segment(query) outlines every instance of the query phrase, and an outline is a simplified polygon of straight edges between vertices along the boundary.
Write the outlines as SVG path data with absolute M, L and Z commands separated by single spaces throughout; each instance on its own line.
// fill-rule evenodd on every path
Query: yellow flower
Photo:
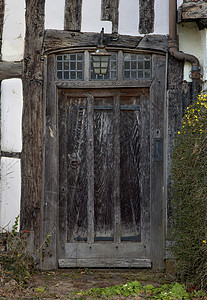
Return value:
M 181 134 L 180 130 L 179 132 L 178 130 L 178 134 Z
M 206 240 L 201 241 L 205 244 L 207 243 Z

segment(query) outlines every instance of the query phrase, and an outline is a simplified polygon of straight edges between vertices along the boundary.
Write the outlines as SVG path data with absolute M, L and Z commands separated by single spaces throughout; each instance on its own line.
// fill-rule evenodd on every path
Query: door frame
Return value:
M 77 88 L 77 84 L 79 88 L 101 88 L 134 87 L 150 87 L 150 207 L 151 205 L 150 213 L 151 253 L 152 269 L 165 269 L 165 243 L 166 221 L 166 177 L 165 173 L 167 157 L 167 146 L 166 133 L 167 129 L 166 122 L 167 121 L 166 114 L 167 105 L 165 104 L 166 82 L 166 70 L 167 58 L 166 53 L 157 53 L 151 51 L 152 57 L 152 80 L 140 80 L 133 83 L 132 81 L 118 82 L 94 82 L 90 81 L 80 84 L 71 82 L 57 81 L 55 77 L 55 53 L 48 54 L 45 58 L 44 63 L 44 83 L 43 96 L 44 100 L 43 104 L 44 118 L 43 149 L 42 203 L 41 204 L 41 241 L 43 242 L 48 234 L 50 234 L 50 244 L 44 250 L 44 259 L 41 260 L 41 269 L 49 270 L 58 268 L 58 235 L 59 213 L 58 209 L 59 195 L 59 172 L 58 149 L 58 88 Z M 162 156 L 156 155 L 156 149 L 160 150 Z

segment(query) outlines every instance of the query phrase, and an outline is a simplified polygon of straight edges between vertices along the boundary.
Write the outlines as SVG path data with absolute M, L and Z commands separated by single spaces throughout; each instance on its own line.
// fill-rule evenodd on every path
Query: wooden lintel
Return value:
M 8 79 L 13 78 L 21 78 L 22 76 L 23 66 L 23 62 L 10 62 L 0 61 L 0 80 Z
M 182 19 L 183 21 L 190 20 L 202 19 L 207 17 L 207 3 L 205 2 L 200 2 L 194 3 L 196 2 L 191 2 L 189 3 L 184 3 L 182 6 Z
M 83 48 L 92 47 L 97 47 L 99 33 L 84 33 L 67 31 L 51 30 L 46 30 L 45 38 L 44 43 L 44 47 L 45 51 L 52 51 L 54 52 L 60 49 L 65 49 L 77 47 L 85 47 Z M 136 49 L 149 49 L 158 51 L 167 52 L 168 50 L 168 40 L 167 36 L 161 35 L 145 35 L 144 37 L 136 36 L 138 37 L 133 36 L 113 34 L 106 34 L 107 40 L 107 47 L 116 47 Z

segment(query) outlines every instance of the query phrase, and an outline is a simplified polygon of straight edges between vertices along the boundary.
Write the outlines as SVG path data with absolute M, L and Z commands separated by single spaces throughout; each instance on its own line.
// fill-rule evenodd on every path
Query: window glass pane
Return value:
M 57 72 L 57 79 L 62 79 L 62 72 Z
M 130 71 L 125 71 L 124 74 L 124 78 L 126 79 L 130 79 Z
M 135 71 L 131 71 L 131 77 L 132 79 L 136 79 L 137 72 Z
M 150 61 L 145 61 L 145 69 L 150 69 Z
M 62 62 L 57 62 L 57 70 L 62 70 Z
M 76 79 L 76 72 L 75 71 L 71 71 L 70 73 L 71 77 L 72 80 Z
M 69 70 L 69 63 L 68 62 L 64 62 L 64 70 Z
M 136 61 L 132 61 L 131 64 L 131 69 L 137 69 L 137 62 Z
M 71 54 L 70 57 L 71 62 L 72 60 L 76 60 L 76 55 L 75 54 Z
M 151 77 L 151 57 L 150 55 L 138 54 L 129 53 L 125 53 L 124 56 L 124 79 L 134 79 L 132 80 L 139 79 L 150 79 Z M 144 71 L 147 70 L 146 72 Z
M 130 69 L 130 61 L 125 61 L 124 64 L 124 68 L 126 69 Z
M 69 72 L 64 72 L 64 79 L 69 79 Z
M 69 54 L 57 55 L 56 58 L 57 79 L 60 80 L 83 80 L 83 53 L 77 53 L 72 54 Z
M 143 79 L 144 78 L 143 75 L 143 71 L 138 71 L 138 77 L 139 79 Z

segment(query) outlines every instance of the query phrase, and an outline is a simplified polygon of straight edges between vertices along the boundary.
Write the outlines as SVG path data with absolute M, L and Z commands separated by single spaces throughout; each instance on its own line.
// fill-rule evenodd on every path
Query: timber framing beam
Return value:
M 22 77 L 23 69 L 23 62 L 10 62 L 0 61 L 0 81 L 5 79 L 16 78 L 20 78 Z
M 85 33 L 65 31 L 53 30 L 46 30 L 44 42 L 44 51 L 47 52 L 56 52 L 56 51 L 70 48 L 81 47 L 87 48 L 88 47 L 96 47 L 99 35 L 99 33 Z M 146 35 L 143 37 L 137 36 L 139 37 L 125 35 L 111 34 L 106 34 L 107 40 L 107 47 L 111 47 L 131 49 L 147 49 L 147 50 L 167 52 L 168 50 L 168 41 L 167 36 L 159 35 Z
M 178 22 L 185 21 L 195 21 L 199 19 L 206 19 L 207 15 L 207 2 L 187 2 L 189 3 L 184 3 L 181 7 L 179 12 L 178 13 Z

